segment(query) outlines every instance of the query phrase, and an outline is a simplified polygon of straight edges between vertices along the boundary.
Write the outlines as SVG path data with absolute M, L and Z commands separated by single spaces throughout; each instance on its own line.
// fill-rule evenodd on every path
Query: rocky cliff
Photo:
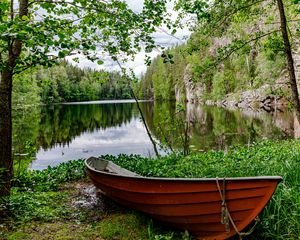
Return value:
M 232 93 L 228 94 L 221 100 L 216 101 L 210 100 L 205 99 L 205 86 L 198 82 L 194 83 L 191 72 L 191 66 L 188 64 L 185 70 L 183 81 L 184 83 L 184 88 L 186 97 L 186 101 L 190 103 L 200 103 L 208 105 L 212 105 L 224 107 L 231 109 L 256 110 L 254 111 L 263 110 L 268 112 L 277 111 L 275 110 L 284 111 L 288 108 L 290 101 L 291 91 L 288 76 L 288 74 L 286 70 L 283 71 L 280 78 L 273 84 L 265 84 L 260 87 L 256 89 L 249 90 Z M 298 82 L 298 88 L 300 91 L 300 40 L 298 43 L 294 45 L 294 49 L 293 54 L 297 80 Z M 179 94 L 176 98 L 176 100 L 183 98 Z
M 223 100 L 217 101 L 206 101 L 205 103 L 208 105 L 215 105 L 224 107 L 232 109 L 240 108 L 246 110 L 260 110 L 258 109 L 264 110 L 268 112 L 273 112 L 271 111 L 279 110 L 283 111 L 287 109 L 289 104 L 289 100 L 286 96 L 291 95 L 289 85 L 286 78 L 282 78 L 277 81 L 274 85 L 266 84 L 257 89 L 228 94 Z

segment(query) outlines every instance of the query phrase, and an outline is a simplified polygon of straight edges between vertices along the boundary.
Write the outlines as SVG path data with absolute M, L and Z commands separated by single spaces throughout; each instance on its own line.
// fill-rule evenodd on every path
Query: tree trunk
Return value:
M 0 205 L 4 198 L 2 197 L 8 196 L 10 192 L 12 173 L 12 168 L 13 164 L 12 157 L 12 127 L 11 106 L 12 84 L 12 72 L 6 71 L 1 73 L 0 90 L 0 143 L 1 141 L 0 148 Z
M 1 73 L 0 86 L 0 148 L 0 216 L 2 212 L 1 209 L 1 205 L 6 198 L 10 193 L 12 173 L 13 173 L 12 145 L 12 103 L 11 105 L 12 97 L 12 81 L 14 69 L 16 65 L 16 61 L 20 55 L 22 48 L 22 44 L 21 40 L 10 38 L 7 43 L 8 45 L 8 60 L 4 64 L 4 69 Z M 28 15 L 28 0 L 19 0 L 19 14 L 20 18 Z M 13 8 L 13 0 L 12 2 L 11 8 Z M 13 20 L 13 13 L 11 17 Z M 10 10 L 13 12 L 13 9 Z
M 130 89 L 132 95 L 137 105 L 139 112 L 141 115 L 142 121 L 144 125 L 149 138 L 153 146 L 154 151 L 156 155 L 156 157 L 160 157 L 160 155 L 157 148 L 156 143 L 152 136 L 145 119 L 141 108 L 139 104 L 138 100 L 134 92 L 132 87 L 131 86 L 129 81 L 131 80 L 128 80 L 128 85 Z
M 284 49 L 287 61 L 287 67 L 289 75 L 290 82 L 292 93 L 293 101 L 295 108 L 297 117 L 299 122 L 300 118 L 300 107 L 299 94 L 297 86 L 296 76 L 295 71 L 294 62 L 292 54 L 290 42 L 287 27 L 287 23 L 286 19 L 285 12 L 282 0 L 277 0 L 277 3 L 280 16 L 281 30 L 284 43 Z

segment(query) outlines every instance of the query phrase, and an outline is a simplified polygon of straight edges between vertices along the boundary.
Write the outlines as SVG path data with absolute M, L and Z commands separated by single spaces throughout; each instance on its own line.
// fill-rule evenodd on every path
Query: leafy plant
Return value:
M 72 160 L 66 163 L 62 163 L 56 167 L 50 167 L 50 166 L 46 169 L 42 171 L 36 170 L 28 170 L 19 175 L 18 177 L 13 180 L 13 186 L 17 188 L 18 191 L 42 191 L 57 190 L 60 184 L 70 181 L 81 179 L 85 176 L 85 168 L 84 161 L 81 159 L 77 160 Z
M 300 234 L 300 206 L 299 190 L 300 182 L 300 140 L 287 140 L 285 141 L 264 141 L 251 144 L 251 146 L 235 146 L 230 149 L 227 154 L 221 151 L 210 151 L 206 153 L 196 154 L 192 154 L 185 156 L 178 154 L 174 154 L 156 159 L 152 159 L 133 155 L 129 156 L 121 155 L 117 157 L 109 156 L 102 156 L 106 159 L 114 161 L 121 166 L 145 176 L 170 177 L 231 177 L 252 176 L 279 175 L 283 177 L 283 183 L 279 185 L 273 198 L 262 214 L 262 220 L 254 235 L 259 239 L 296 239 Z
M 300 161 L 300 140 L 271 141 L 267 140 L 261 142 L 253 143 L 249 146 L 233 146 L 226 154 L 221 151 L 212 151 L 184 156 L 180 154 L 173 154 L 155 159 L 134 155 L 121 155 L 117 156 L 105 155 L 100 157 L 112 161 L 121 166 L 144 176 L 173 177 L 223 177 L 279 175 L 283 177 L 283 181 L 278 187 L 272 199 L 261 216 L 261 221 L 251 239 L 297 239 L 300 234 L 300 200 L 299 196 L 300 176 Z M 62 183 L 77 180 L 85 177 L 85 168 L 83 160 L 75 160 L 67 163 L 63 163 L 56 167 L 50 167 L 42 171 L 27 171 L 14 180 L 14 186 L 11 198 L 10 208 L 20 222 L 35 219 L 52 220 L 61 215 L 71 216 L 69 210 L 62 204 L 48 204 L 53 202 L 64 203 L 66 195 L 54 193 Z M 164 234 L 154 229 L 149 222 L 148 231 L 149 239 L 157 240 L 168 239 L 177 239 L 178 233 L 168 233 Z M 180 239 L 189 239 L 189 234 L 183 233 Z

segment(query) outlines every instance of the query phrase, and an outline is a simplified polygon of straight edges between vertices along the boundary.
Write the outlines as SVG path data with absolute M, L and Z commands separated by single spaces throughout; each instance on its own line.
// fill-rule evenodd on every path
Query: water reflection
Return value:
M 153 147 L 139 118 L 139 114 L 135 104 L 127 102 L 123 103 L 104 103 L 100 102 L 99 104 L 84 104 L 56 105 L 49 108 L 43 108 L 41 112 L 41 119 L 39 133 L 37 140 L 37 145 L 39 146 L 39 150 L 36 155 L 36 160 L 32 162 L 31 166 L 34 170 L 44 168 L 50 165 L 54 166 L 61 162 L 72 159 L 85 158 L 92 155 L 97 156 L 105 154 L 112 154 L 117 155 L 121 153 L 130 154 L 153 155 Z
M 76 137 L 74 140 L 67 145 L 57 144 L 53 147 L 49 149 L 40 149 L 36 155 L 36 160 L 32 162 L 31 167 L 35 169 L 39 169 L 47 167 L 49 165 L 56 165 L 71 159 L 86 158 L 92 156 L 97 156 L 107 154 L 117 155 L 121 153 L 130 154 L 153 155 L 153 148 L 147 136 L 143 125 L 138 118 L 132 118 L 130 122 L 121 124 L 117 126 L 104 129 L 94 129 L 94 131 L 90 131 L 84 132 Z
M 88 132 L 92 133 L 96 130 L 104 130 L 113 127 L 120 127 L 125 124 L 130 123 L 132 119 L 138 117 L 138 114 L 132 103 L 125 103 L 115 104 L 89 104 L 81 105 L 83 104 L 71 105 L 55 105 L 50 108 L 44 107 L 41 112 L 41 118 L 39 136 L 37 141 L 39 146 L 46 150 L 58 144 L 64 146 L 70 144 L 73 140 L 84 132 Z
M 279 123 L 294 122 L 293 114 L 288 113 L 273 115 L 261 112 L 261 113 L 249 112 L 245 113 L 241 111 L 230 111 L 222 108 L 196 105 L 194 104 L 187 104 L 185 114 L 180 114 L 176 113 L 175 106 L 169 103 L 155 103 L 153 109 L 153 118 L 147 118 L 151 130 L 157 138 L 163 141 L 167 139 L 170 144 L 177 149 L 183 146 L 183 138 L 185 134 L 185 126 L 181 126 L 184 121 L 188 127 L 189 145 L 195 151 L 206 151 L 211 149 L 226 150 L 229 146 L 239 144 L 247 144 L 264 138 L 277 139 L 284 139 L 292 136 L 292 126 L 288 126 L 289 132 Z
M 81 104 L 57 105 L 50 107 L 42 107 L 33 111 L 15 113 L 14 120 L 14 147 L 15 159 L 17 163 L 21 161 L 28 165 L 32 160 L 32 156 L 35 160 L 31 164 L 31 168 L 42 169 L 50 165 L 54 166 L 61 162 L 79 158 L 85 158 L 92 155 L 113 154 L 117 155 L 121 153 L 132 154 L 153 155 L 153 147 L 142 123 L 135 102 L 97 104 L 95 101 L 93 104 Z M 293 114 L 289 112 L 284 113 L 278 112 L 271 114 L 260 112 L 253 112 L 231 111 L 220 108 L 188 104 L 183 112 L 176 108 L 175 103 L 143 102 L 141 106 L 147 123 L 151 132 L 157 141 L 167 149 L 181 149 L 186 143 L 194 151 L 206 151 L 210 149 L 219 149 L 226 150 L 230 146 L 236 144 L 245 144 L 265 138 L 276 139 L 294 138 L 300 135 L 299 124 Z M 187 136 L 188 142 L 184 141 Z
M 263 112 L 256 112 L 230 111 L 222 108 L 204 106 L 204 107 L 188 104 L 187 107 L 187 120 L 192 122 L 192 129 L 191 144 L 198 146 L 198 150 L 207 150 L 211 149 L 226 150 L 229 146 L 239 144 L 247 144 L 264 138 L 275 139 L 282 139 L 287 138 L 287 134 L 281 129 L 273 123 L 274 116 Z M 281 118 L 281 115 L 276 117 Z

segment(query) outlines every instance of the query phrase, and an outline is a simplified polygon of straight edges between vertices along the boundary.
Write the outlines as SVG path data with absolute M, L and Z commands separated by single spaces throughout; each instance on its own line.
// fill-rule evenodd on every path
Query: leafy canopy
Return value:
M 113 60 L 117 60 L 117 56 L 127 57 L 129 56 L 133 57 L 136 52 L 141 50 L 141 47 L 145 47 L 149 51 L 155 47 L 155 42 L 150 35 L 156 31 L 155 27 L 163 24 L 167 24 L 170 19 L 166 9 L 167 0 L 145 0 L 143 8 L 140 12 L 136 12 L 129 8 L 126 2 L 118 0 L 61 0 L 57 1 L 47 0 L 21 0 L 28 6 L 28 14 L 22 14 L 18 9 L 19 6 L 15 5 L 12 12 L 10 8 L 10 2 L 6 0 L 0 2 L 0 71 L 6 68 L 11 67 L 8 62 L 9 50 L 9 46 L 14 42 L 18 40 L 22 42 L 22 53 L 14 67 L 14 74 L 38 64 L 46 66 L 50 66 L 59 58 L 63 58 L 69 55 L 80 54 L 99 64 L 103 64 L 104 53 L 108 53 Z

